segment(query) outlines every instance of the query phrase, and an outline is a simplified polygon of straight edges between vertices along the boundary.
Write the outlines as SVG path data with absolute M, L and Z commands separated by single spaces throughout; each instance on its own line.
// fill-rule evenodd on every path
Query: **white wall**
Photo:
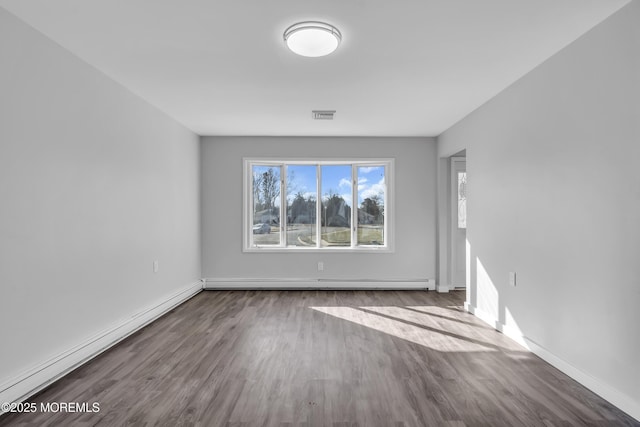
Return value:
M 440 158 L 467 148 L 468 188 L 468 238 L 472 252 L 471 307 L 486 318 L 496 320 L 513 335 L 519 333 L 538 352 L 640 420 L 640 332 L 640 250 L 640 38 L 640 1 L 634 1 L 437 138 Z M 508 271 L 517 271 L 517 287 L 508 287 Z
M 82 343 L 96 334 L 131 318 L 155 303 L 192 284 L 200 278 L 199 204 L 199 138 L 188 130 L 0 8 L 0 200 L 0 324 L 2 328 L 2 349 L 0 353 L 0 385 L 10 385 L 11 380 Z M 159 260 L 159 273 L 153 274 L 153 260 Z
M 202 160 L 203 278 L 284 278 L 395 279 L 424 279 L 435 278 L 436 226 L 435 196 L 436 192 L 436 145 L 434 139 L 424 138 L 323 138 L 269 137 L 204 137 L 201 148 Z M 243 157 L 321 158 L 328 157 L 338 158 L 373 157 L 395 158 L 395 253 L 278 253 L 242 253 L 242 187 Z M 317 261 L 324 261 L 324 271 L 317 272 Z

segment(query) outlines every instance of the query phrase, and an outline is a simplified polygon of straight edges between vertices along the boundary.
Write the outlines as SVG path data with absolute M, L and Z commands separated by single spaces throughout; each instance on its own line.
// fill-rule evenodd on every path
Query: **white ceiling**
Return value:
M 299 0 L 0 0 L 3 7 L 200 135 L 436 136 L 630 1 L 622 0 Z M 297 57 L 284 46 L 281 33 L 290 25 L 303 20 L 321 20 L 337 26 L 344 37 L 339 50 L 324 58 Z M 337 110 L 335 121 L 313 121 L 310 114 L 313 109 Z

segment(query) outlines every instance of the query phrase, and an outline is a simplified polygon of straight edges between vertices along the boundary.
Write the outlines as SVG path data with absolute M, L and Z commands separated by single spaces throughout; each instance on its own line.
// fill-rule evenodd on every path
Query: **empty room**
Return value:
M 305 1 L 0 0 L 0 422 L 0 426 L 148 425 L 229 426 L 640 426 L 640 4 L 640 0 L 495 0 Z

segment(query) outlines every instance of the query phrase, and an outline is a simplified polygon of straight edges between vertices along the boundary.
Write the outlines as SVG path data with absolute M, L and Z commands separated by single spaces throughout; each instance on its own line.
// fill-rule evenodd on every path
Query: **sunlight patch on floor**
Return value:
M 496 347 L 490 344 L 485 345 L 481 342 L 438 327 L 437 323 L 427 324 L 424 320 L 416 321 L 421 314 L 411 312 L 400 307 L 338 307 L 334 306 L 326 307 L 315 307 L 309 308 L 334 317 L 352 322 L 437 351 L 446 352 L 484 352 L 497 351 Z

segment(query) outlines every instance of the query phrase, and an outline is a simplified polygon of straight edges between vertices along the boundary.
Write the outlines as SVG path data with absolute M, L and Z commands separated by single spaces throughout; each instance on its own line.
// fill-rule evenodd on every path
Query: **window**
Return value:
M 457 183 L 457 195 L 458 217 L 458 228 L 462 229 L 466 229 L 467 218 L 466 197 L 466 191 L 467 181 L 466 172 L 458 172 L 457 175 L 458 182 Z
M 391 250 L 392 192 L 389 185 L 392 175 L 393 159 L 343 160 L 290 160 L 244 159 L 244 251 L 354 251 Z

